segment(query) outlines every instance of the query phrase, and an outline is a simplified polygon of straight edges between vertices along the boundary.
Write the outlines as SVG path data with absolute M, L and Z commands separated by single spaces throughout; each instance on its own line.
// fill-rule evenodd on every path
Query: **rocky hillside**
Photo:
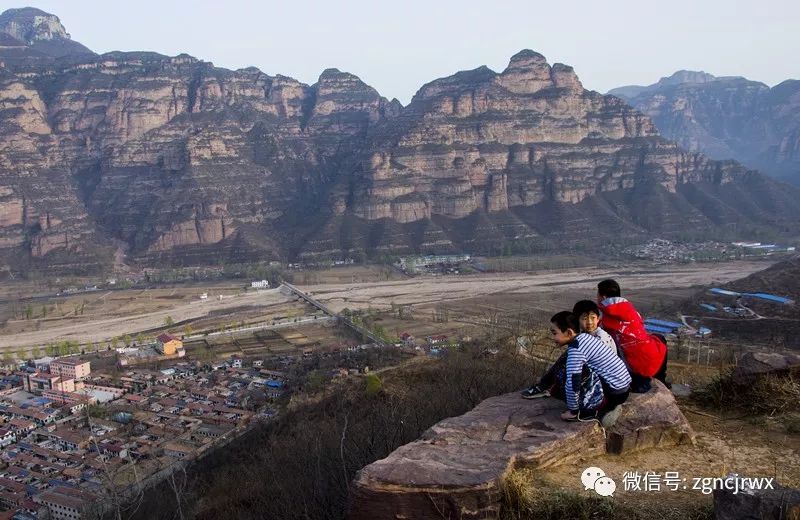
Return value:
M 770 89 L 766 84 L 739 77 L 718 77 L 702 72 L 680 71 L 649 86 L 629 86 L 613 89 L 608 93 L 624 99 L 651 118 L 663 136 L 675 141 L 685 149 L 704 153 L 715 159 L 734 159 L 754 168 L 796 184 L 800 184 L 800 80 L 787 80 Z
M 660 137 L 649 119 L 617 98 L 585 90 L 570 66 L 548 64 L 542 55 L 522 50 L 501 74 L 482 67 L 423 85 L 408 107 L 386 99 L 355 76 L 335 69 L 324 70 L 313 86 L 252 68 L 230 71 L 187 55 L 172 57 L 142 52 L 95 54 L 71 39 L 56 17 L 31 8 L 5 11 L 0 23 L 0 256 L 14 270 L 43 265 L 71 270 L 107 267 L 115 250 L 141 262 L 185 265 L 261 259 L 318 258 L 461 250 L 476 253 L 539 250 L 593 244 L 596 234 L 625 239 L 650 232 L 689 238 L 710 233 L 744 237 L 765 229 L 793 232 L 800 217 L 800 195 L 734 162 L 715 162 Z

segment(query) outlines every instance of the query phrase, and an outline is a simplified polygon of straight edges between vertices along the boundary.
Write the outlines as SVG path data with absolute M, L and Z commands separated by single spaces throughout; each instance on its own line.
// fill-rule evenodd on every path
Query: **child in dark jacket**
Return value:
M 647 392 L 651 386 L 650 380 L 654 377 L 666 384 L 667 349 L 665 342 L 647 332 L 640 314 L 628 300 L 622 297 L 619 285 L 615 280 L 608 279 L 598 283 L 598 305 L 602 313 L 600 326 L 612 336 L 625 359 L 633 379 L 632 392 Z

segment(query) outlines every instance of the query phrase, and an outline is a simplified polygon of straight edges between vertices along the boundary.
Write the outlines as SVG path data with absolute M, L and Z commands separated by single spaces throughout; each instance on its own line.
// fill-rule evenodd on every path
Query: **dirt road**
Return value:
M 206 317 L 213 312 L 247 306 L 261 306 L 266 307 L 283 303 L 290 300 L 277 289 L 251 292 L 236 296 L 226 297 L 221 299 L 196 300 L 153 312 L 128 316 L 99 319 L 89 323 L 73 323 L 44 330 L 0 336 L 0 347 L 16 347 L 42 345 L 66 340 L 77 341 L 81 343 L 105 341 L 128 334 L 134 335 L 138 332 L 162 326 L 168 315 L 176 322 Z

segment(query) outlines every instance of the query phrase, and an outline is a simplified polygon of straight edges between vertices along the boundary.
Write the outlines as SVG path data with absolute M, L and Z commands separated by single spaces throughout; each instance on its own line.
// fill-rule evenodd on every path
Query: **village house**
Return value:
M 0 448 L 5 447 L 15 442 L 16 442 L 16 435 L 14 431 L 10 429 L 4 428 L 0 428 Z
M 66 405 L 84 405 L 78 407 L 77 410 L 82 410 L 86 403 L 93 404 L 97 400 L 78 393 L 54 390 L 43 390 L 41 396 L 54 402 Z
M 267 289 L 271 286 L 267 280 L 261 280 L 259 281 L 252 281 L 251 284 L 251 288 L 256 289 Z
M 13 431 L 17 438 L 22 437 L 35 430 L 37 425 L 32 421 L 17 417 L 13 417 L 9 422 L 8 420 L 7 426 Z
M 63 359 L 58 359 L 51 362 L 50 361 L 49 368 L 50 373 L 66 379 L 81 380 L 89 376 L 91 372 L 91 366 L 89 361 L 83 361 L 77 358 L 65 358 Z
M 92 501 L 95 497 L 91 494 L 67 487 L 58 486 L 51 490 L 45 491 L 34 496 L 33 500 L 47 507 L 49 514 L 50 520 L 80 520 L 87 513 Z
M 27 374 L 23 382 L 23 386 L 26 391 L 36 394 L 40 394 L 46 390 L 53 390 L 61 392 L 75 392 L 75 383 L 73 379 L 63 379 L 59 376 L 51 374 L 37 372 L 32 374 Z
M 448 342 L 448 338 L 446 335 L 431 335 L 426 338 L 429 345 L 442 345 Z
M 217 439 L 229 433 L 234 430 L 234 426 L 226 425 L 205 424 L 198 427 L 192 434 L 191 438 L 195 440 L 203 438 L 208 438 Z
M 50 440 L 63 451 L 76 451 L 80 449 L 86 449 L 89 445 L 89 436 L 87 431 L 78 431 L 59 429 L 49 431 L 42 429 L 34 430 L 34 435 L 37 441 L 46 440 Z
M 16 406 L 4 405 L 0 405 L 0 415 L 25 419 L 34 423 L 38 426 L 43 426 L 55 422 L 58 415 L 58 410 L 48 408 L 30 409 L 24 409 Z
M 159 352 L 164 355 L 175 355 L 178 349 L 183 349 L 183 344 L 181 340 L 175 336 L 166 333 L 158 336 L 156 347 Z
M 164 454 L 171 457 L 182 459 L 193 456 L 196 452 L 196 449 L 183 443 L 176 441 L 167 442 L 164 446 Z
M 13 520 L 19 519 L 38 518 L 34 515 L 39 510 L 39 506 L 34 502 L 27 498 L 26 492 L 14 492 L 4 490 L 0 492 L 0 505 L 14 515 L 7 517 Z M 23 517 L 18 514 L 13 512 L 21 510 L 31 516 Z M 37 517 L 42 518 L 42 516 Z

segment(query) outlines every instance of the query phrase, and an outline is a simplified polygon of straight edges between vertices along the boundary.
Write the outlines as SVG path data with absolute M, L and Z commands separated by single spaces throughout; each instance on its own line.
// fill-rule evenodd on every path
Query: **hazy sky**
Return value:
M 482 65 L 502 72 L 512 55 L 526 47 L 544 54 L 550 63 L 561 62 L 573 65 L 585 87 L 603 92 L 613 87 L 630 84 L 649 84 L 679 69 L 703 70 L 716 75 L 739 75 L 774 85 L 785 79 L 800 78 L 797 55 L 800 50 L 800 0 L 726 0 L 490 1 L 408 0 L 390 3 L 377 0 L 282 1 L 138 0 L 132 1 L 42 0 L 30 5 L 58 15 L 73 38 L 99 53 L 115 50 L 148 50 L 170 55 L 184 52 L 228 69 L 256 66 L 267 74 L 284 74 L 313 84 L 323 69 L 333 67 L 356 74 L 383 95 L 407 103 L 418 88 L 428 81 Z M 2 2 L 0 10 L 25 5 Z

